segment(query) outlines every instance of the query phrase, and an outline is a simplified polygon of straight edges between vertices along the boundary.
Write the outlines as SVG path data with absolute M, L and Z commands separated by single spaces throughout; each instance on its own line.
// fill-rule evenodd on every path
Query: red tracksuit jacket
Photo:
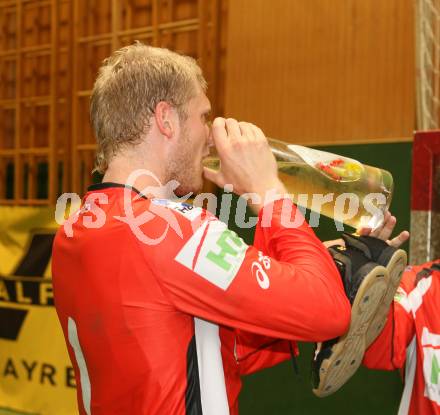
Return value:
M 440 415 L 440 269 L 435 270 L 433 264 L 440 264 L 440 260 L 420 266 L 407 267 L 404 273 L 391 308 L 387 323 L 380 335 L 367 351 L 363 362 L 368 368 L 390 370 L 405 368 L 405 386 L 399 410 L 399 415 Z
M 282 225 L 283 221 L 299 213 L 289 199 L 274 201 L 270 226 L 262 227 L 260 217 L 256 232 L 256 244 L 266 248 L 265 255 L 255 247 L 248 245 L 213 216 L 202 209 L 165 200 L 147 199 L 136 191 L 117 184 L 105 183 L 91 187 L 85 196 L 81 210 L 60 228 L 54 242 L 52 266 L 55 303 L 75 372 L 80 414 L 98 415 L 179 414 L 223 414 L 237 411 L 237 398 L 240 386 L 238 376 L 286 359 L 288 342 L 276 342 L 264 348 L 265 337 L 291 340 L 320 341 L 340 335 L 347 329 L 350 316 L 350 306 L 344 292 L 339 274 L 327 251 L 306 223 L 292 230 Z M 283 204 L 291 209 L 291 213 L 282 211 Z M 132 225 L 136 219 L 142 224 Z

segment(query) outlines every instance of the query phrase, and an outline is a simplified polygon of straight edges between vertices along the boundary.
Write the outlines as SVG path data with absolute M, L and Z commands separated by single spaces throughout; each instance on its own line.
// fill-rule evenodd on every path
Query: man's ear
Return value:
M 168 138 L 172 137 L 175 131 L 174 118 L 173 120 L 174 111 L 173 107 L 168 103 L 164 101 L 160 101 L 156 106 L 154 116 L 159 130 L 162 134 Z

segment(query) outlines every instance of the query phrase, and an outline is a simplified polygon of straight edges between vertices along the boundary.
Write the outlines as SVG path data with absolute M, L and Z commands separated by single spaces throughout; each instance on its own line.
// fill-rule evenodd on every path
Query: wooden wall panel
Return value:
M 70 29 L 68 17 L 66 10 L 67 0 L 43 0 L 39 1 L 23 0 L 0 0 L 0 88 L 0 169 L 2 173 L 0 184 L 0 203 L 5 204 L 43 204 L 54 203 L 59 188 L 67 184 L 58 177 L 57 164 L 64 163 L 67 156 L 65 143 L 69 140 L 69 135 L 64 136 L 61 142 L 58 135 L 61 130 L 57 126 L 57 119 L 65 119 L 69 111 L 66 105 L 70 93 L 68 76 L 69 66 L 68 40 Z M 12 183 L 13 189 L 8 188 L 5 183 Z
M 414 43 L 414 12 L 411 0 L 337 0 L 234 0 L 229 2 L 225 112 L 228 116 L 251 121 L 262 127 L 267 135 L 292 142 L 311 144 L 333 144 L 340 143 L 398 141 L 411 139 L 415 116 Z
M 210 86 L 210 97 L 215 106 L 218 88 L 216 75 L 217 71 L 218 16 L 221 0 L 0 0 L 0 204 L 54 204 L 59 193 L 75 191 L 81 195 L 91 182 L 96 144 L 89 121 L 89 109 L 91 90 L 100 65 L 113 51 L 136 40 L 157 46 L 165 47 L 193 56 L 199 60 Z

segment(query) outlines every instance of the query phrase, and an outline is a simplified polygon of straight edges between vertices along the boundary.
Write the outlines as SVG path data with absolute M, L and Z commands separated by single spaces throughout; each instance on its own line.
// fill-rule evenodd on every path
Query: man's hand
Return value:
M 376 237 L 385 241 L 391 246 L 398 248 L 405 242 L 408 240 L 410 235 L 408 231 L 403 231 L 397 236 L 390 240 L 390 236 L 391 236 L 397 221 L 396 217 L 391 215 L 391 213 L 387 211 L 384 216 L 384 220 L 381 226 L 373 230 L 370 228 L 361 228 L 356 232 L 360 235 Z
M 357 230 L 357 233 L 360 235 L 376 237 L 385 241 L 391 246 L 398 248 L 405 242 L 408 240 L 410 235 L 408 231 L 403 231 L 397 236 L 390 240 L 390 237 L 395 227 L 397 221 L 396 217 L 392 216 L 390 212 L 386 212 L 384 216 L 384 220 L 381 226 L 373 230 L 370 228 L 362 228 Z M 344 246 L 345 242 L 341 239 L 334 240 L 322 242 L 327 248 L 334 245 L 340 245 Z
M 212 137 L 221 162 L 221 170 L 217 172 L 205 167 L 204 174 L 206 178 L 222 188 L 226 185 L 232 185 L 234 193 L 241 195 L 248 193 L 256 194 L 260 201 L 253 201 L 255 211 L 263 206 L 267 193 L 271 191 L 275 198 L 288 193 L 279 179 L 278 174 L 276 160 L 270 149 L 265 135 L 259 128 L 252 124 L 244 122 L 238 122 L 234 119 L 226 119 L 218 117 L 214 120 L 212 128 Z

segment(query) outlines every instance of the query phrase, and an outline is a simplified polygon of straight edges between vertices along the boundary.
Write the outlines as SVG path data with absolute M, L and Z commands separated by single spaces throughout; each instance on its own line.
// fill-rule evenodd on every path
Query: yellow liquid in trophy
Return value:
M 393 179 L 390 173 L 384 170 L 359 163 L 355 160 L 329 153 L 298 146 L 294 146 L 271 139 L 269 141 L 272 150 L 277 160 L 279 176 L 286 187 L 290 196 L 296 204 L 336 220 L 357 229 L 364 227 L 374 228 L 380 225 L 385 211 L 388 210 L 391 200 L 393 188 Z M 215 155 L 204 161 L 205 166 L 218 170 L 220 166 L 219 158 Z M 312 226 L 319 225 L 314 223 L 310 220 Z M 319 219 L 315 214 L 315 219 Z

